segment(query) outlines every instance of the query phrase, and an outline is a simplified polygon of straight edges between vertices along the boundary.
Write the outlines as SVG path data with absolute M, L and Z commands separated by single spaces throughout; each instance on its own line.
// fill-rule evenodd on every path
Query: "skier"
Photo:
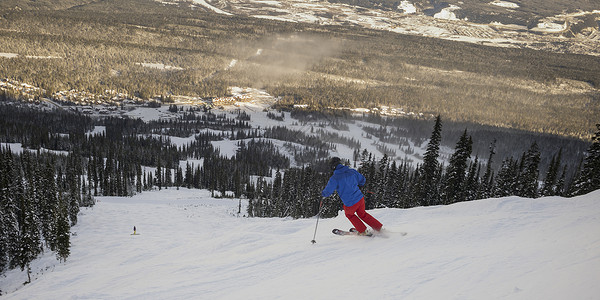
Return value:
M 329 162 L 329 166 L 333 173 L 322 193 L 322 197 L 328 197 L 336 190 L 343 203 L 346 217 L 348 218 L 360 235 L 368 235 L 366 226 L 363 221 L 379 233 L 383 225 L 375 218 L 365 211 L 365 205 L 364 196 L 359 188 L 363 186 L 366 182 L 365 177 L 356 170 L 342 164 L 339 157 L 332 157 Z

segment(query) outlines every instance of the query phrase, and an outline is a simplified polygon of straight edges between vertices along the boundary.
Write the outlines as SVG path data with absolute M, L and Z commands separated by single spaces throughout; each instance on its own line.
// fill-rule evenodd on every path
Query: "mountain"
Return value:
M 107 105 L 117 107 L 124 102 L 157 102 L 178 104 L 189 100 L 231 96 L 233 87 L 262 89 L 277 99 L 277 108 L 289 110 L 298 104 L 317 111 L 331 107 L 379 109 L 384 106 L 430 118 L 439 114 L 448 120 L 567 136 L 587 140 L 591 137 L 600 109 L 600 66 L 598 56 L 597 12 L 584 4 L 579 12 L 570 2 L 553 6 L 552 1 L 534 4 L 526 1 L 478 3 L 472 2 L 431 4 L 403 1 L 391 6 L 386 2 L 357 1 L 351 4 L 320 1 L 199 1 L 108 0 L 98 1 L 5 0 L 0 6 L 0 98 L 15 98 L 37 103 L 48 100 L 69 105 Z M 479 19 L 461 14 L 471 6 L 491 9 L 490 16 L 517 16 L 516 11 L 528 13 L 521 20 Z
M 592 1 L 582 1 L 552 0 L 548 1 L 530 0 L 511 1 L 499 0 L 482 1 L 472 0 L 451 0 L 447 1 L 433 0 L 340 0 L 318 1 L 287 0 L 271 1 L 212 0 L 175 0 L 161 1 L 167 5 L 191 5 L 191 7 L 225 15 L 237 15 L 291 22 L 310 23 L 326 25 L 352 26 L 446 39 L 471 42 L 504 47 L 520 47 L 545 50 L 550 51 L 600 55 L 599 48 L 600 6 Z
M 334 236 L 330 230 L 334 228 L 348 228 L 350 224 L 341 212 L 336 218 L 319 220 L 316 232 L 316 244 L 311 244 L 316 223 L 316 219 L 243 218 L 246 201 L 236 199 L 212 199 L 207 191 L 171 189 L 140 194 L 129 198 L 99 197 L 96 207 L 82 210 L 79 223 L 73 229 L 71 257 L 64 263 L 57 263 L 51 253 L 33 263 L 34 280 L 26 286 L 20 285 L 28 276 L 17 270 L 9 271 L 0 283 L 5 299 L 174 299 L 191 298 L 214 299 L 324 299 L 368 297 L 378 299 L 592 299 L 600 292 L 597 283 L 600 267 L 600 220 L 596 217 L 600 211 L 599 192 L 568 199 L 557 197 L 530 199 L 515 197 L 482 200 L 451 205 L 406 209 L 378 209 L 370 212 L 384 223 L 388 234 L 371 238 Z M 140 235 L 131 235 L 134 225 Z M 240 202 L 243 213 L 238 214 Z

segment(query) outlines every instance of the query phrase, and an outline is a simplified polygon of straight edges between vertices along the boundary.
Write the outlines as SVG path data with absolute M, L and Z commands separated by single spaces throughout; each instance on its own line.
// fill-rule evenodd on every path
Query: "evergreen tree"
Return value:
M 185 185 L 188 189 L 192 188 L 194 179 L 193 169 L 190 163 L 188 162 L 186 163 L 185 180 L 184 178 Z
M 375 208 L 375 195 L 373 192 L 375 189 L 377 180 L 376 177 L 377 176 L 375 162 L 373 157 L 371 153 L 368 153 L 366 150 L 362 152 L 367 154 L 367 158 L 361 157 L 361 166 L 357 171 L 361 173 L 365 178 L 366 182 L 362 189 L 361 189 L 364 195 L 365 201 L 366 210 Z
M 576 178 L 571 195 L 581 195 L 600 189 L 600 123 L 595 125 L 598 130 L 592 139 L 592 143 L 587 151 L 587 155 L 584 160 L 583 167 Z
M 163 181 L 162 170 L 161 162 L 159 159 L 158 163 L 154 178 L 155 178 L 155 183 L 157 186 L 159 190 L 161 190 L 163 185 Z
M 42 233 L 46 241 L 51 250 L 55 250 L 55 236 L 54 234 L 55 230 L 53 227 L 55 223 L 53 221 L 58 208 L 58 191 L 57 182 L 55 177 L 56 175 L 54 160 L 48 160 L 45 165 L 45 169 L 43 173 L 42 184 L 42 197 L 45 201 L 45 204 L 42 208 L 42 213 L 41 217 L 42 225 Z
M 480 186 L 481 184 L 479 180 L 479 176 L 481 168 L 481 166 L 479 163 L 478 157 L 476 157 L 474 162 L 471 163 L 469 169 L 467 177 L 464 188 L 464 201 L 470 201 L 478 199 L 481 199 L 481 195 L 479 194 L 480 190 Z
M 78 162 L 70 155 L 67 162 L 67 167 L 66 180 L 68 192 L 67 197 L 68 208 L 71 225 L 76 225 L 78 220 L 77 218 L 80 208 L 81 200 L 81 196 L 79 184 L 79 179 L 77 167 Z M 56 206 L 56 210 L 58 211 L 58 206 Z
M 8 202 L 8 195 L 6 194 L 7 188 L 7 180 L 4 178 L 11 175 L 8 173 L 7 162 L 4 153 L 4 149 L 0 145 L 0 172 L 3 176 L 0 180 L 0 275 L 8 268 L 9 260 L 9 256 L 8 249 L 9 243 L 8 238 L 10 225 L 9 220 L 9 215 L 10 213 L 7 206 Z
M 387 154 L 384 154 L 381 160 L 379 161 L 376 176 L 376 182 L 374 182 L 374 202 L 373 206 L 376 208 L 385 207 L 389 206 L 389 190 L 387 185 L 388 177 L 388 164 L 389 158 Z
M 565 165 L 564 164 L 563 169 L 561 175 L 557 181 L 556 186 L 556 190 L 555 188 L 556 195 L 563 196 L 566 194 L 565 189 L 566 182 L 567 166 Z
M 519 196 L 534 198 L 538 197 L 538 184 L 539 174 L 540 152 L 538 146 L 536 142 L 534 142 L 529 149 L 524 157 L 523 164 L 524 165 L 523 172 L 521 178 L 520 185 L 522 188 L 521 192 Z
M 181 167 L 179 166 L 178 166 L 176 171 L 175 180 L 175 186 L 176 186 L 178 190 L 183 184 L 184 179 L 183 178 L 183 171 Z
M 442 123 L 440 115 L 438 115 L 435 122 L 433 131 L 430 138 L 424 158 L 423 164 L 421 168 L 420 176 L 417 191 L 417 200 L 419 205 L 432 205 L 439 204 L 439 188 L 438 184 L 440 179 L 438 176 L 439 172 L 439 165 L 438 161 L 441 138 Z
M 489 148 L 490 150 L 486 166 L 486 170 L 484 175 L 481 181 L 481 185 L 480 198 L 488 198 L 492 196 L 493 192 L 494 174 L 492 168 L 493 158 L 496 153 L 495 151 L 496 145 L 496 139 L 494 139 L 491 144 Z
M 560 194 L 559 189 L 561 189 L 557 186 L 559 177 L 559 171 L 561 164 L 562 153 L 562 149 L 560 149 L 558 155 L 553 156 L 550 163 L 544 182 L 541 192 L 541 195 L 546 196 L 552 196 Z
M 511 156 L 510 158 L 503 160 L 502 164 L 498 173 L 497 180 L 495 185 L 494 194 L 495 197 L 503 197 L 507 196 L 514 195 L 515 188 L 516 182 L 516 176 L 518 172 L 517 164 Z
M 472 141 L 471 137 L 467 135 L 467 131 L 466 128 L 464 132 L 457 143 L 454 154 L 450 157 L 450 161 L 447 170 L 444 194 L 445 204 L 455 203 L 456 202 L 465 201 L 466 197 L 465 192 L 465 182 L 468 164 L 472 150 Z
M 137 193 L 141 193 L 143 189 L 143 180 L 144 178 L 142 170 L 141 164 L 137 164 L 136 167 L 136 191 Z
M 54 225 L 55 232 L 54 234 L 56 238 L 56 256 L 59 261 L 65 261 L 70 254 L 70 231 L 69 216 L 70 212 L 68 208 L 70 206 L 63 199 L 60 203 L 57 215 L 55 217 L 55 227 Z
M 391 207 L 399 207 L 399 203 L 401 187 L 402 184 L 401 179 L 401 170 L 398 168 L 395 160 L 393 160 L 389 169 L 388 173 L 388 177 L 387 181 L 385 185 L 387 190 L 386 194 L 388 195 L 386 206 Z
M 28 282 L 31 282 L 31 271 L 30 264 L 43 250 L 40 238 L 39 225 L 39 221 L 36 216 L 32 207 L 31 199 L 28 199 L 22 187 L 19 188 L 18 197 L 20 204 L 20 222 L 18 246 L 19 251 L 17 258 L 18 264 L 22 271 L 27 269 L 28 278 Z
M 2 226 L 2 243 L 5 248 L 0 250 L 5 256 L 2 260 L 6 260 L 8 270 L 19 266 L 18 258 L 20 250 L 19 248 L 20 230 L 20 220 L 21 210 L 19 205 L 18 198 L 22 176 L 17 168 L 15 158 L 9 148 L 4 154 L 3 173 L 5 176 L 0 176 L 0 186 L 3 186 L 0 190 L 0 208 L 4 214 Z
M 274 201 L 275 205 L 275 211 L 276 211 L 275 215 L 279 217 L 284 217 L 284 216 L 286 209 L 286 204 L 283 200 L 282 193 L 283 195 L 282 186 L 282 177 L 281 172 L 277 169 L 273 183 L 272 193 L 271 197 Z

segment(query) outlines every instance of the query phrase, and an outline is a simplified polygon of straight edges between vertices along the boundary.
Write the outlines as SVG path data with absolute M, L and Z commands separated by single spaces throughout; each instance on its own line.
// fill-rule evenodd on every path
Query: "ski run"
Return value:
M 0 278 L 3 299 L 598 299 L 600 292 L 600 191 L 574 198 L 551 197 L 534 199 L 512 197 L 465 202 L 447 206 L 420 207 L 409 209 L 377 209 L 369 212 L 383 223 L 388 232 L 388 238 L 364 238 L 353 236 L 337 236 L 331 233 L 332 228 L 351 228 L 342 212 L 335 218 L 319 220 L 315 244 L 311 243 L 317 219 L 245 218 L 245 200 L 212 198 L 207 190 L 170 189 L 139 194 L 129 198 L 99 197 L 95 207 L 81 210 L 79 224 L 72 228 L 71 255 L 65 263 L 59 263 L 51 252 L 32 263 L 32 283 L 24 285 L 28 275 L 18 269 L 10 271 Z M 134 225 L 139 235 L 132 235 Z

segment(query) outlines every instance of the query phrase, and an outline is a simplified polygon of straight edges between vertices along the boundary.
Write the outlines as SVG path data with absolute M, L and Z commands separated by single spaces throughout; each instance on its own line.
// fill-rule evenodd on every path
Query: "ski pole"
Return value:
M 319 210 L 317 215 L 317 219 L 314 233 L 313 240 L 310 242 L 313 244 L 317 243 L 316 242 L 315 237 L 316 239 L 316 234 L 319 220 L 321 211 L 323 204 L 323 200 L 320 201 Z

